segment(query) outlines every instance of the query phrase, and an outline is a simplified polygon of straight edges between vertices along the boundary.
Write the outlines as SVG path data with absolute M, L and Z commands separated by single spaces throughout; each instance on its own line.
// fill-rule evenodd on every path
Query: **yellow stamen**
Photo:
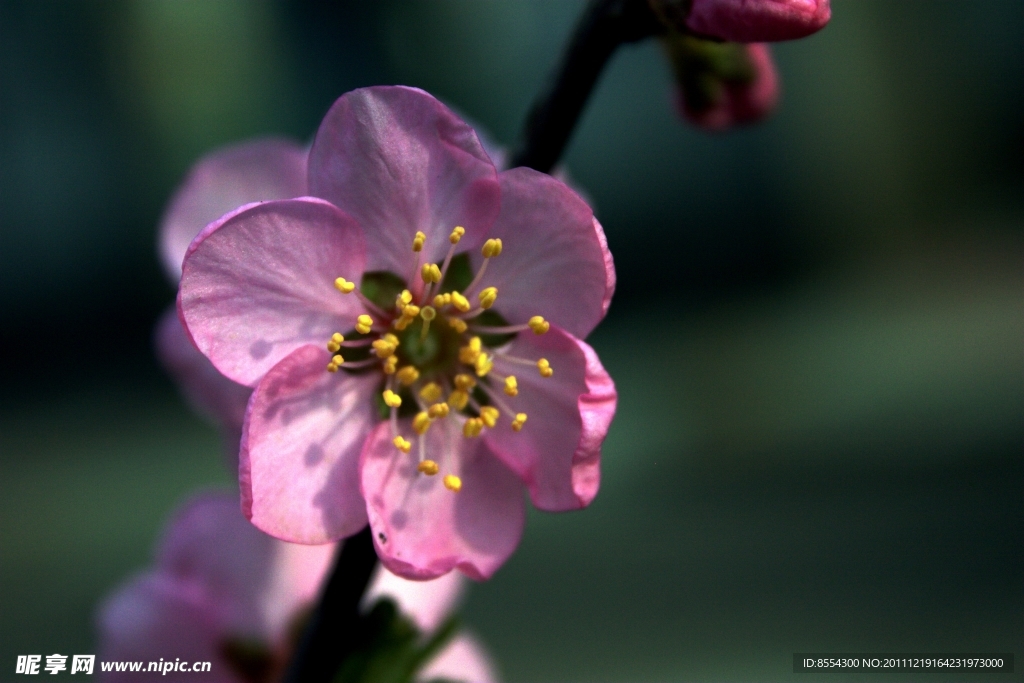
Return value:
M 486 258 L 497 256 L 502 252 L 502 243 L 501 239 L 488 239 L 484 244 L 481 251 L 483 256 Z
M 518 413 L 513 421 L 511 425 L 514 431 L 519 432 L 522 428 L 527 419 L 527 413 Z
M 415 321 L 415 317 L 406 317 L 404 315 L 394 322 L 394 328 L 399 331 L 405 330 L 414 319 Z
M 341 347 L 341 345 L 344 340 L 344 336 L 339 333 L 334 333 L 330 339 L 327 344 L 327 350 L 332 353 L 337 352 Z
M 435 308 L 442 308 L 446 305 L 451 303 L 452 298 L 450 293 L 446 293 L 442 294 L 439 294 L 434 297 L 432 302 Z
M 402 316 L 414 319 L 420 314 L 420 309 L 418 306 L 411 304 L 404 306 L 402 312 Z
M 466 322 L 460 319 L 456 318 L 448 318 L 448 323 L 457 333 L 462 334 L 467 330 L 468 326 Z
M 387 358 L 393 355 L 397 346 L 383 339 L 379 339 L 374 341 L 371 344 L 376 355 L 380 358 Z
M 432 476 L 437 474 L 439 470 L 438 464 L 435 461 L 427 459 L 429 460 L 424 460 L 417 465 L 417 470 L 422 473 L 428 476 Z
M 435 283 L 439 282 L 441 278 L 441 274 L 439 266 L 435 264 L 428 263 L 423 265 L 421 269 L 421 277 L 425 283 Z
M 459 292 L 453 291 L 451 294 L 452 305 L 461 312 L 467 312 L 471 307 L 469 300 Z
M 494 427 L 501 412 L 496 408 L 492 406 L 482 406 L 480 409 L 480 417 L 486 426 L 490 428 Z
M 443 402 L 435 403 L 428 408 L 428 416 L 433 419 L 443 418 L 448 415 L 450 410 L 448 404 Z
M 452 475 L 446 475 L 443 480 L 445 487 L 452 491 L 457 493 L 461 490 L 462 484 L 461 480 L 458 476 Z
M 334 355 L 331 360 L 327 366 L 327 370 L 332 373 L 337 371 L 344 362 L 344 358 L 340 355 Z
M 537 361 L 537 365 L 539 372 L 542 377 L 550 377 L 553 375 L 553 371 L 548 360 L 544 358 L 542 358 Z
M 400 383 L 405 386 L 409 386 L 419 379 L 420 373 L 416 367 L 412 366 L 405 366 L 398 371 L 396 376 Z
M 394 374 L 396 369 L 398 360 L 397 356 L 393 355 L 385 359 L 382 368 L 384 373 L 389 375 Z
M 477 382 L 470 374 L 461 373 L 454 376 L 454 383 L 457 389 L 467 391 L 476 386 Z
M 387 333 L 382 336 L 382 339 L 393 345 L 397 348 L 400 343 L 398 337 L 390 333 Z
M 478 377 L 484 377 L 489 373 L 493 366 L 493 358 L 487 354 L 481 353 L 477 358 L 474 364 L 476 373 Z
M 415 234 L 412 247 L 414 252 L 418 252 L 422 251 L 426 237 L 424 233 L 418 230 Z
M 545 334 L 550 328 L 550 323 L 545 320 L 542 316 L 534 316 L 529 319 L 527 324 L 534 333 L 538 335 Z
M 434 382 L 430 382 L 421 389 L 419 394 L 422 399 L 430 403 L 434 403 L 440 399 L 442 395 L 442 390 L 440 386 Z
M 399 395 L 390 390 L 385 390 L 383 393 L 383 399 L 386 405 L 391 408 L 399 408 L 402 404 L 402 400 Z
M 351 293 L 355 288 L 355 284 L 349 281 L 342 277 L 338 277 L 334 282 L 334 286 L 341 292 L 345 294 Z
M 463 429 L 463 435 L 468 438 L 471 438 L 479 436 L 483 427 L 483 421 L 479 418 L 468 418 L 464 424 Z
M 475 364 L 481 352 L 482 343 L 479 337 L 472 337 L 466 346 L 460 347 L 459 352 L 459 358 L 460 362 L 471 365 Z
M 504 393 L 511 397 L 515 397 L 518 393 L 517 380 L 515 376 L 511 375 L 506 378 L 504 384 Z
M 478 296 L 482 309 L 489 309 L 495 303 L 498 293 L 497 287 L 488 287 L 481 291 Z
M 469 395 L 467 391 L 460 389 L 456 389 L 448 396 L 448 404 L 455 408 L 457 410 L 463 410 L 467 404 L 469 399 Z
M 393 440 L 393 444 L 397 448 L 404 453 L 409 453 L 412 445 L 411 442 L 407 440 L 400 436 L 396 436 Z
M 465 233 L 465 229 L 460 226 L 456 226 L 451 233 L 449 237 L 450 244 L 458 244 L 461 239 Z
M 402 291 L 402 293 L 396 297 L 396 306 L 399 310 L 403 309 L 405 305 L 411 303 L 412 299 L 412 295 L 410 291 L 406 289 Z
M 356 330 L 362 334 L 368 334 L 370 331 L 373 324 L 372 318 L 369 315 L 363 314 L 357 317 Z
M 429 429 L 431 422 L 430 418 L 427 412 L 424 411 L 417 414 L 413 420 L 413 427 L 416 432 L 421 435 L 425 433 Z

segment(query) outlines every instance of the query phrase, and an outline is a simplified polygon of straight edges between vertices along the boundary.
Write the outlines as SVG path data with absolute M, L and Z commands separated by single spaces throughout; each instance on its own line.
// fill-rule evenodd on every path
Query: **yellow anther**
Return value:
M 336 343 L 341 344 L 344 340 L 344 336 L 340 333 L 337 332 L 332 335 L 331 340 Z
M 343 358 L 340 354 L 337 354 L 333 356 L 331 362 L 339 366 L 344 363 L 344 359 Z
M 478 297 L 482 308 L 485 309 L 489 309 L 495 303 L 498 293 L 497 287 L 487 287 L 479 293 Z
M 419 394 L 422 399 L 430 403 L 434 403 L 440 399 L 442 395 L 442 390 L 440 386 L 434 382 L 430 382 L 423 387 L 420 391 Z
M 511 425 L 514 431 L 519 432 L 522 428 L 527 419 L 527 413 L 518 413 L 513 421 Z
M 401 294 L 396 297 L 396 308 L 401 309 L 412 301 L 412 293 L 408 290 L 403 290 Z
M 451 299 L 450 294 L 439 294 L 434 296 L 432 303 L 435 308 L 441 308 L 450 303 Z
M 538 335 L 545 334 L 550 328 L 550 323 L 545 320 L 542 316 L 534 316 L 529 319 L 527 324 L 534 333 Z
M 443 480 L 444 486 L 453 492 L 460 492 L 462 485 L 461 479 L 457 476 L 453 475 L 446 475 Z
M 439 466 L 435 461 L 427 459 L 429 460 L 424 460 L 417 465 L 417 470 L 421 473 L 430 476 L 436 475 L 439 471 Z
M 553 371 L 548 360 L 544 358 L 542 358 L 537 361 L 537 365 L 539 372 L 542 377 L 550 377 L 553 375 Z
M 447 403 L 457 410 L 463 410 L 467 404 L 469 399 L 469 395 L 467 391 L 460 389 L 456 389 L 448 397 Z
M 420 311 L 420 317 L 427 321 L 433 320 L 436 316 L 436 309 L 430 306 L 424 306 Z
M 414 319 L 418 316 L 420 312 L 420 308 L 418 306 L 411 304 L 404 306 L 402 313 L 403 317 Z
M 518 388 L 516 376 L 511 375 L 506 377 L 504 383 L 504 393 L 511 397 L 515 397 L 518 393 Z
M 420 252 L 423 248 L 426 237 L 426 235 L 422 232 L 418 230 L 415 234 L 412 247 L 414 252 Z
M 383 339 L 374 340 L 371 345 L 375 353 L 378 357 L 383 359 L 392 356 L 395 351 L 395 345 Z
M 436 264 L 429 263 L 423 265 L 421 269 L 421 276 L 425 283 L 436 283 L 440 281 L 441 277 L 441 272 L 439 266 Z
M 341 346 L 340 342 L 336 342 L 333 337 L 327 342 L 326 346 L 327 350 L 332 353 L 335 353 L 340 350 Z M 340 336 L 339 334 L 335 336 Z
M 390 390 L 385 390 L 383 393 L 383 399 L 386 405 L 391 408 L 399 408 L 402 404 L 402 400 L 399 395 Z
M 463 435 L 468 438 L 471 438 L 479 436 L 483 427 L 483 421 L 479 418 L 468 418 L 463 426 Z
M 390 333 L 385 333 L 382 337 L 382 339 L 393 345 L 397 348 L 400 344 L 398 337 Z
M 404 453 L 409 453 L 412 445 L 411 442 L 407 440 L 400 436 L 396 436 L 392 441 L 395 447 Z
M 389 375 L 394 374 L 396 369 L 398 360 L 397 356 L 393 355 L 385 359 L 383 363 L 382 369 L 384 373 Z
M 469 300 L 459 292 L 453 291 L 451 294 L 452 305 L 458 310 L 462 312 L 468 311 L 471 307 Z
M 327 364 L 327 369 L 328 371 L 334 373 L 338 371 L 339 367 L 338 365 L 332 362 Z
M 477 358 L 474 364 L 476 373 L 478 377 L 484 377 L 489 373 L 493 366 L 493 358 L 486 354 L 481 353 Z
M 499 410 L 492 406 L 482 406 L 480 410 L 480 417 L 486 426 L 490 428 L 494 427 L 500 414 Z
M 438 402 L 440 403 L 435 403 L 428 408 L 428 416 L 432 419 L 436 419 L 446 417 L 450 411 L 448 404 L 444 402 Z
M 342 277 L 338 277 L 334 282 L 334 286 L 341 292 L 345 294 L 351 293 L 355 288 L 355 284 L 349 281 Z
M 460 347 L 459 352 L 459 360 L 463 363 L 472 365 L 476 363 L 477 359 L 480 355 L 482 344 L 479 337 L 472 337 L 466 346 Z
M 395 321 L 393 325 L 396 330 L 401 331 L 405 330 L 409 325 L 416 318 L 405 317 L 404 315 Z
M 454 383 L 457 389 L 467 391 L 476 386 L 477 382 L 470 374 L 461 373 L 454 376 Z
M 372 318 L 369 315 L 363 314 L 357 317 L 356 330 L 362 334 L 368 334 L 370 331 L 373 324 Z
M 488 239 L 484 244 L 481 251 L 483 256 L 486 258 L 497 256 L 502 252 L 502 243 L 501 239 Z
M 424 434 L 428 429 L 431 423 L 431 419 L 426 411 L 417 413 L 413 420 L 413 429 L 420 435 Z
M 396 376 L 400 383 L 405 386 L 409 386 L 419 379 L 420 373 L 416 367 L 412 366 L 405 366 L 398 371 Z
M 465 332 L 468 327 L 467 323 L 461 319 L 455 318 L 448 318 L 448 323 L 457 333 L 461 334 Z
M 465 233 L 465 229 L 461 226 L 456 226 L 451 233 L 449 237 L 450 244 L 458 244 L 461 239 Z

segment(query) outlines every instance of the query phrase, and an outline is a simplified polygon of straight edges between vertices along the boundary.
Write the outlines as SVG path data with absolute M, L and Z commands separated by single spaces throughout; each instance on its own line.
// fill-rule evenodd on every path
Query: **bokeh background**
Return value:
M 809 39 L 775 46 L 784 92 L 779 112 L 765 124 L 722 136 L 695 131 L 674 117 L 670 71 L 655 43 L 624 48 L 614 59 L 590 102 L 565 158 L 570 174 L 592 199 L 616 258 L 620 285 L 609 316 L 591 339 L 620 387 L 620 412 L 605 446 L 602 494 L 585 513 L 530 516 L 522 548 L 491 582 L 471 589 L 464 618 L 489 643 L 508 681 L 819 680 L 791 670 L 794 651 L 1013 651 L 1024 656 L 1024 311 L 1024 3 L 835 0 L 832 25 Z M 350 88 L 387 82 L 422 86 L 461 110 L 506 145 L 514 142 L 532 98 L 544 82 L 582 4 L 577 0 L 311 2 L 1 0 L 0 22 L 0 680 L 12 680 L 16 653 L 95 652 L 93 622 L 97 602 L 147 559 L 171 508 L 199 486 L 231 486 L 215 429 L 190 413 L 153 358 L 150 330 L 175 293 L 161 275 L 155 253 L 155 225 L 170 194 L 195 158 L 216 146 L 265 133 L 308 140 L 331 101 Z M 893 680 L 946 680 L 931 673 Z M 1024 680 L 1019 673 L 984 680 Z

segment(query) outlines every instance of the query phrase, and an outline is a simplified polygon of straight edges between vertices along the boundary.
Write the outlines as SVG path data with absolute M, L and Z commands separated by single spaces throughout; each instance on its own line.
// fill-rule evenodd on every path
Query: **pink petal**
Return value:
M 372 372 L 355 376 L 343 370 L 332 374 L 325 369 L 331 355 L 321 347 L 306 346 L 298 349 L 271 369 L 255 389 L 250 402 L 240 455 L 239 477 L 243 512 L 260 529 L 282 540 L 308 544 L 323 544 L 354 534 L 367 524 L 366 508 L 360 492 L 358 464 L 364 441 L 378 419 L 377 405 L 372 394 L 380 388 L 380 375 Z
M 687 100 L 684 93 L 679 93 L 679 106 L 684 116 L 697 125 L 710 130 L 719 131 L 738 125 L 753 123 L 764 118 L 775 109 L 779 96 L 778 76 L 768 45 L 756 43 L 744 46 L 755 74 L 753 81 L 746 83 L 736 83 L 722 82 L 720 97 L 711 107 L 702 110 L 694 109 Z
M 690 12 L 686 20 L 687 27 L 696 33 L 734 42 L 772 42 L 802 38 L 819 30 L 827 24 L 831 15 L 830 0 L 693 0 Z
M 545 174 L 524 167 L 502 172 L 499 176 L 502 189 L 501 211 L 490 236 L 503 239 L 503 252 L 491 260 L 480 287 L 496 285 L 499 295 L 494 308 L 512 323 L 525 323 L 531 316 L 540 315 L 578 337 L 585 337 L 606 314 L 615 286 L 615 271 L 603 230 L 584 201 L 565 184 Z M 478 250 L 471 257 L 475 271 L 483 259 Z
M 127 682 L 168 680 L 166 676 L 155 672 L 102 672 L 98 661 L 142 661 L 144 670 L 150 661 L 182 659 L 189 662 L 208 661 L 212 664 L 210 672 L 202 674 L 203 680 L 219 683 L 240 683 L 219 655 L 218 644 L 226 635 L 216 609 L 211 608 L 200 587 L 172 579 L 159 573 L 150 573 L 135 578 L 113 595 L 106 599 L 100 609 L 98 619 L 100 648 L 94 670 L 105 681 Z
M 163 366 L 174 379 L 187 400 L 195 410 L 212 421 L 222 430 L 225 448 L 231 459 L 233 471 L 237 469 L 237 453 L 246 408 L 252 389 L 228 379 L 215 369 L 208 359 L 196 349 L 182 325 L 175 310 L 171 308 L 165 311 L 158 322 L 155 335 L 155 344 L 157 356 Z
M 381 86 L 351 91 L 337 100 L 322 121 L 309 156 L 309 182 L 312 194 L 326 198 L 357 219 L 366 232 L 368 251 L 367 271 L 386 270 L 407 278 L 415 268 L 417 260 L 411 246 L 417 230 L 428 235 L 421 256 L 424 262 L 440 262 L 449 249 L 448 234 L 459 224 L 467 230 L 459 249 L 474 249 L 482 243 L 499 210 L 500 192 L 494 167 L 472 129 L 436 99 L 421 90 L 400 86 Z
M 454 611 L 464 592 L 465 577 L 457 572 L 450 572 L 430 581 L 413 581 L 399 577 L 382 565 L 378 567 L 363 599 L 364 608 L 370 607 L 379 597 L 389 597 L 397 602 L 402 612 L 412 619 L 420 630 L 429 633 L 437 629 L 450 613 Z
M 465 681 L 476 683 L 493 683 L 499 680 L 494 664 L 481 644 L 472 636 L 464 632 L 459 635 L 419 672 L 416 681 L 428 681 L 437 679 Z
M 313 197 L 248 205 L 207 226 L 190 247 L 185 259 L 179 297 L 179 311 L 194 342 L 220 372 L 238 383 L 253 386 L 275 363 L 305 344 L 323 345 L 334 332 L 349 332 L 364 309 L 355 295 L 342 295 L 332 284 L 338 276 L 359 283 L 363 270 L 365 250 L 361 230 L 354 220 L 327 202 Z
M 334 549 L 332 545 L 306 546 L 281 542 L 259 531 L 240 514 L 237 497 L 224 493 L 211 493 L 195 497 L 180 510 L 170 524 L 158 551 L 157 565 L 161 573 L 178 581 L 202 586 L 207 602 L 217 608 L 226 630 L 234 634 L 257 636 L 270 644 L 281 638 L 297 610 L 314 599 L 320 584 L 329 567 Z
M 527 413 L 528 419 L 521 431 L 514 432 L 505 416 L 495 428 L 487 431 L 485 438 L 491 449 L 525 481 L 535 506 L 545 511 L 562 511 L 586 507 L 596 495 L 600 481 L 600 448 L 616 410 L 617 394 L 612 380 L 590 346 L 553 326 L 547 334 L 538 337 L 530 332 L 520 333 L 507 350 L 510 355 L 528 359 L 547 358 L 554 371 L 553 377 L 542 378 L 537 369 L 495 358 L 494 368 L 499 374 L 517 376 L 518 396 L 506 400 L 513 410 Z
M 306 187 L 306 150 L 296 143 L 283 139 L 263 138 L 223 147 L 204 156 L 194 165 L 168 205 L 159 227 L 159 242 L 161 261 L 169 278 L 176 284 L 181 274 L 181 264 L 190 243 L 207 224 L 242 205 L 257 201 L 292 198 L 308 194 Z
M 392 443 L 393 435 L 389 423 L 382 423 L 367 441 L 361 460 L 362 489 L 378 555 L 389 570 L 405 578 L 422 580 L 437 577 L 455 568 L 478 580 L 489 578 L 513 552 L 520 539 L 524 522 L 524 504 L 520 483 L 512 472 L 492 455 L 480 439 L 464 439 L 458 420 L 454 416 L 436 421 L 425 435 L 427 458 L 435 460 L 442 467 L 439 475 L 427 476 L 416 472 L 417 446 L 408 454 L 402 454 Z M 442 478 L 450 473 L 462 479 L 462 490 L 455 494 L 443 485 Z M 401 429 L 406 435 L 413 434 L 407 423 Z

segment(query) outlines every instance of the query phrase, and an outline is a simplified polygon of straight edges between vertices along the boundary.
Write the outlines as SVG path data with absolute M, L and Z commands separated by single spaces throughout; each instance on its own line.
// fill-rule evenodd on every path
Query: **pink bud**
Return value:
M 686 19 L 686 26 L 690 31 L 702 35 L 735 42 L 771 42 L 796 39 L 808 36 L 824 27 L 829 21 L 831 13 L 829 0 L 694 0 Z

